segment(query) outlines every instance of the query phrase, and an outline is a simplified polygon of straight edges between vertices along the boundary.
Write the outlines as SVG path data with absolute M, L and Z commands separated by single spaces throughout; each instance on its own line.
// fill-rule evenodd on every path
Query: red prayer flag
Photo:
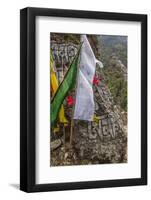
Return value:
M 93 83 L 94 85 L 98 85 L 99 83 L 99 79 L 95 76 L 94 75 Z
M 72 96 L 68 96 L 67 99 L 67 104 L 68 106 L 72 106 L 74 103 L 75 102 Z

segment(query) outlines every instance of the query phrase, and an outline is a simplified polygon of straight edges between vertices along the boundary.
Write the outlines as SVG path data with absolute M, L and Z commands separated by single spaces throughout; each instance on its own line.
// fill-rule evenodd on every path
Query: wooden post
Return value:
M 70 132 L 70 148 L 72 145 L 73 135 L 73 131 L 74 121 L 75 120 L 71 119 L 71 123 Z
M 70 147 L 71 149 L 72 143 L 74 130 L 73 129 L 74 125 L 74 121 L 73 117 L 74 113 L 74 108 L 73 106 L 72 113 L 71 125 L 70 130 Z M 76 79 L 75 92 L 77 88 L 77 77 L 79 72 L 77 69 Z M 79 57 L 78 66 L 79 66 L 80 60 L 80 54 Z M 80 50 L 83 43 L 81 43 L 80 49 L 78 50 Z M 75 93 L 75 98 L 76 96 L 76 91 Z M 74 106 L 75 106 L 75 105 L 74 104 Z M 79 67 L 78 67 L 78 68 L 79 68 Z
M 63 127 L 63 139 L 64 149 L 65 151 L 65 142 L 66 144 L 65 139 L 65 134 L 66 136 L 65 131 L 65 124 L 63 122 L 62 126 L 63 124 L 62 129 Z M 63 57 L 61 57 L 61 61 L 62 71 L 62 78 L 61 83 L 63 81 L 64 77 L 64 68 L 63 61 Z
M 65 127 L 63 123 L 63 137 L 64 149 L 64 153 L 66 149 L 66 142 L 65 138 L 66 136 L 65 131 Z

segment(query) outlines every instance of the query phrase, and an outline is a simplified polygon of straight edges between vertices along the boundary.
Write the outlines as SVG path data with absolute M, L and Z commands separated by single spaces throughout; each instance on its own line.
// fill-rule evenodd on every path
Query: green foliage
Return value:
M 116 54 L 117 56 L 118 54 L 118 57 L 126 67 L 127 65 L 127 46 L 124 44 L 117 43 L 114 47 L 113 50 Z
M 118 68 L 106 68 L 105 70 L 104 68 L 104 73 L 106 78 L 106 82 L 112 94 L 115 104 L 119 105 L 124 111 L 127 111 L 127 82 L 123 80 L 123 77 L 121 72 L 116 69 Z
M 127 65 L 127 37 L 125 36 L 112 36 L 102 35 L 99 40 L 101 47 L 101 59 L 104 64 L 104 66 L 108 66 L 110 60 L 113 54 L 115 54 L 122 62 L 126 67 Z
M 124 65 L 127 66 L 127 37 L 125 36 L 112 36 L 102 35 L 99 40 L 101 47 L 101 61 L 102 61 L 104 65 L 104 69 L 103 69 L 105 77 L 106 82 L 111 92 L 113 97 L 114 103 L 120 106 L 122 110 L 127 111 L 127 81 L 124 81 L 123 75 L 120 68 L 117 65 L 117 61 L 118 59 L 121 60 Z M 116 60 L 115 58 L 116 56 Z

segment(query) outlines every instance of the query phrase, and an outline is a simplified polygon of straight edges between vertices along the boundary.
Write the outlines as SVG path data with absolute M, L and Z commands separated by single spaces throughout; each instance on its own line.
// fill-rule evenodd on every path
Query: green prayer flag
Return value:
M 55 124 L 58 117 L 59 111 L 64 100 L 70 90 L 74 87 L 76 82 L 77 70 L 79 59 L 79 53 L 81 48 L 79 48 L 79 49 L 69 68 L 64 78 L 64 79 L 60 85 L 53 98 L 51 102 L 51 126 L 53 127 Z

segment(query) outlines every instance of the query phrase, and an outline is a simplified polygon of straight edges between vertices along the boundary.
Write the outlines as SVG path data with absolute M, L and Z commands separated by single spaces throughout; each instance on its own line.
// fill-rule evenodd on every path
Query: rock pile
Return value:
M 96 108 L 95 112 L 98 118 L 98 122 L 85 122 L 85 126 L 82 122 L 77 122 L 77 124 L 75 140 L 76 145 L 75 146 L 78 152 L 81 159 L 86 159 L 84 158 L 90 159 L 96 163 L 96 162 L 101 163 L 111 163 L 126 162 L 127 158 L 127 154 L 126 150 L 127 144 L 127 131 L 122 119 L 123 118 L 118 107 L 114 104 L 113 99 L 109 90 L 105 84 L 104 84 L 103 77 L 98 86 L 95 86 L 94 91 L 95 96 Z

